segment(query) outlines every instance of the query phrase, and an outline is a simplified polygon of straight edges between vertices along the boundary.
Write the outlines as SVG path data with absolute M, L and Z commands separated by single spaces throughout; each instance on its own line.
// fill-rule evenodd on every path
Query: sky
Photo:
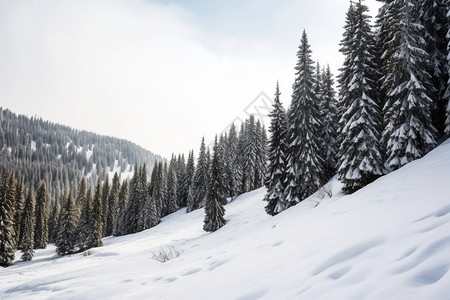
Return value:
M 287 106 L 290 102 L 297 50 L 302 30 L 306 29 L 315 61 L 329 65 L 335 75 L 343 59 L 338 50 L 349 0 L 250 0 L 246 1 L 154 0 L 14 0 L 0 0 L 0 106 L 19 114 L 34 116 L 80 129 L 130 140 L 157 154 L 168 157 L 173 153 L 187 153 L 192 149 L 197 153 L 203 135 L 209 144 L 217 133 L 221 133 L 235 120 L 237 125 L 251 113 L 256 114 L 267 126 L 270 122 L 267 117 L 277 80 L 280 84 L 282 102 Z M 366 0 L 373 16 L 381 5 L 374 0 Z

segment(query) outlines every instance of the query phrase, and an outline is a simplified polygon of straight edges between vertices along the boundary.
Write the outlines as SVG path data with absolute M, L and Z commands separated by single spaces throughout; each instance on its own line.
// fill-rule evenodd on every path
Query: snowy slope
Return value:
M 214 233 L 202 232 L 203 210 L 186 214 L 181 210 L 165 218 L 161 224 L 147 231 L 123 237 L 104 239 L 105 247 L 89 250 L 89 254 L 79 254 L 68 257 L 56 257 L 53 247 L 37 251 L 33 262 L 17 262 L 11 267 L 0 270 L 0 298 L 9 299 L 288 299 L 450 299 L 450 145 L 450 139 L 428 155 L 388 175 L 350 196 L 340 193 L 338 183 L 334 182 L 334 196 L 323 200 L 314 208 L 315 196 L 274 217 L 264 214 L 263 189 L 240 196 L 226 206 L 227 225 Z M 169 245 L 181 252 L 180 256 L 165 263 L 151 259 L 162 245 Z

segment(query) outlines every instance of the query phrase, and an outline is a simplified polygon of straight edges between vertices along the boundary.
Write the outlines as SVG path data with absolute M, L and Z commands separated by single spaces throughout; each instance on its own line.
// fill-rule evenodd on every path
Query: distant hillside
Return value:
M 33 117 L 18 115 L 8 110 L 0 107 L 0 172 L 7 170 L 19 171 L 23 175 L 26 184 L 32 177 L 36 189 L 42 178 L 47 181 L 51 198 L 57 196 L 66 188 L 70 187 L 75 188 L 80 179 L 84 176 L 92 183 L 96 181 L 98 177 L 104 179 L 107 174 L 111 177 L 117 171 L 124 179 L 132 172 L 135 164 L 145 164 L 150 171 L 157 160 L 162 160 L 161 157 L 129 141 L 79 130 Z

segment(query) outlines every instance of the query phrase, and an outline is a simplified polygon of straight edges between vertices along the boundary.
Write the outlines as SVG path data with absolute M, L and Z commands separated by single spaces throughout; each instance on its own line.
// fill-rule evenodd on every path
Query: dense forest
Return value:
M 204 231 L 213 232 L 226 224 L 224 205 L 240 194 L 266 185 L 267 214 L 275 215 L 302 201 L 314 193 L 336 174 L 346 193 L 353 193 L 382 176 L 422 157 L 450 135 L 449 23 L 450 9 L 446 0 L 400 0 L 383 2 L 374 27 L 363 1 L 350 2 L 340 48 L 345 59 L 337 77 L 337 93 L 331 69 L 314 62 L 306 31 L 302 33 L 297 58 L 291 103 L 286 111 L 281 102 L 281 93 L 277 83 L 268 137 L 263 125 L 251 115 L 238 130 L 233 124 L 227 133 L 216 137 L 212 149 L 207 148 L 203 138 L 196 161 L 192 150 L 186 158 L 181 153 L 166 161 L 126 141 L 96 135 L 43 121 L 15 115 L 6 110 L 1 110 L 1 165 L 0 192 L 1 224 L 0 265 L 9 266 L 14 259 L 16 249 L 22 249 L 22 260 L 32 260 L 34 248 L 44 248 L 48 242 L 56 243 L 58 255 L 66 255 L 102 245 L 102 237 L 134 233 L 157 225 L 163 217 L 184 207 L 187 213 L 200 208 L 205 208 Z M 134 173 L 132 177 L 121 176 L 122 171 Z

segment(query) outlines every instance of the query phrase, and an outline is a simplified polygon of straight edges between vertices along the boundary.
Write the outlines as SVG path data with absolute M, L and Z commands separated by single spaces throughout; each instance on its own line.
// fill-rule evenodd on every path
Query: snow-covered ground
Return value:
M 123 237 L 103 239 L 106 246 L 68 257 L 56 257 L 53 245 L 44 250 L 38 250 L 32 262 L 17 262 L 11 267 L 0 270 L 0 298 L 7 299 L 321 299 L 450 299 L 450 140 L 428 155 L 382 178 L 352 195 L 346 196 L 340 192 L 338 182 L 333 183 L 334 197 L 324 199 L 314 208 L 318 198 L 314 195 L 300 204 L 274 217 L 264 214 L 263 189 L 240 196 L 226 206 L 227 224 L 215 233 L 202 232 L 204 211 L 200 210 L 188 214 L 179 211 L 163 219 L 161 224 L 147 231 Z M 152 257 L 163 245 L 182 253 L 177 257 L 163 264 Z

